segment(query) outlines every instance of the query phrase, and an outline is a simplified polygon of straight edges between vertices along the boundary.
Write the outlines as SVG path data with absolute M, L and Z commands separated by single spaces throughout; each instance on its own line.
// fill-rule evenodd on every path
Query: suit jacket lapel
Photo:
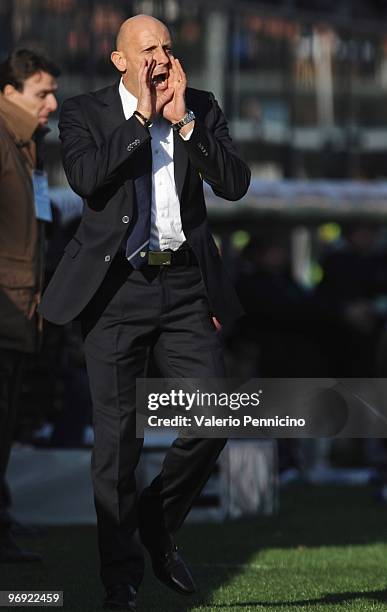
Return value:
M 119 87 L 120 79 L 114 84 L 96 92 L 94 94 L 104 106 L 102 107 L 101 120 L 104 130 L 108 135 L 122 124 L 125 120 L 125 116 L 119 91 Z M 123 177 L 125 190 L 129 198 L 129 201 L 133 201 L 135 192 L 133 180 Z
M 173 132 L 174 144 L 174 175 L 177 193 L 179 198 L 180 202 L 188 166 L 188 156 L 181 138 L 177 132 Z
M 118 87 L 119 87 L 119 79 L 116 83 L 102 90 L 97 91 L 94 94 L 106 108 L 102 108 L 102 124 L 106 132 L 110 133 L 125 121 L 125 117 Z
M 111 133 L 115 129 L 125 120 L 125 117 L 119 92 L 119 80 L 114 84 L 104 89 L 94 93 L 105 107 L 102 111 L 103 115 L 102 121 L 104 128 L 107 133 Z M 181 138 L 176 132 L 173 133 L 174 145 L 174 175 L 177 192 L 180 202 L 188 166 L 188 156 Z M 126 180 L 125 185 L 126 189 L 129 190 Z

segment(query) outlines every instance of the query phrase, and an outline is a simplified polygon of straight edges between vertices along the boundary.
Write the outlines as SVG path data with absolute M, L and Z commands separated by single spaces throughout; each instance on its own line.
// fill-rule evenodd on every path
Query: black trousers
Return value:
M 163 376 L 179 378 L 223 377 L 225 373 L 221 345 L 209 312 L 208 301 L 198 266 L 160 267 L 147 267 L 140 271 L 133 270 L 125 260 L 116 258 L 103 284 L 83 314 L 82 323 L 86 361 L 93 403 L 95 442 L 92 459 L 92 473 L 97 519 L 102 582 L 107 586 L 121 582 L 128 582 L 137 588 L 142 579 L 144 567 L 142 552 L 134 537 L 138 524 L 138 499 L 136 489 L 135 472 L 143 442 L 135 434 L 135 389 L 136 377 L 143 377 L 150 349 Z M 163 529 L 172 534 L 177 531 L 209 476 L 219 454 L 226 443 L 224 439 L 207 439 L 177 438 L 166 453 L 161 472 L 143 493 L 142 499 L 147 501 L 149 528 L 157 538 L 163 535 L 154 528 Z
M 9 493 L 5 478 L 14 436 L 18 413 L 18 398 L 20 390 L 23 363 L 25 355 L 18 351 L 6 349 L 0 349 L 0 531 L 8 527 L 8 514 L 7 510 L 9 503 Z

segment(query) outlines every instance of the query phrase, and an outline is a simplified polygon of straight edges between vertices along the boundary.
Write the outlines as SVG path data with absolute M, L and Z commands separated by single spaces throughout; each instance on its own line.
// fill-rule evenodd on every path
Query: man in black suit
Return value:
M 101 578 L 107 590 L 105 606 L 135 609 L 135 595 L 143 574 L 143 556 L 133 536 L 137 526 L 157 578 L 181 594 L 195 591 L 193 580 L 174 544 L 173 535 L 181 525 L 194 500 L 206 482 L 225 440 L 177 438 L 166 454 L 161 472 L 137 500 L 134 472 L 143 442 L 135 437 L 135 380 L 143 376 L 147 358 L 151 350 L 164 377 L 224 377 L 221 347 L 212 318 L 213 314 L 222 322 L 234 320 L 242 311 L 208 228 L 202 181 L 206 181 L 217 195 L 229 200 L 241 199 L 249 187 L 250 171 L 238 155 L 229 135 L 226 121 L 212 93 L 187 88 L 185 72 L 173 55 L 171 37 L 165 25 L 150 16 L 138 15 L 122 23 L 111 58 L 122 77 L 118 83 L 99 91 L 67 100 L 63 105 L 59 124 L 65 170 L 71 187 L 86 200 L 82 221 L 45 293 L 40 310 L 47 319 L 59 325 L 80 317 L 83 329 L 86 359 L 94 408 L 95 445 L 92 468 L 101 561 Z

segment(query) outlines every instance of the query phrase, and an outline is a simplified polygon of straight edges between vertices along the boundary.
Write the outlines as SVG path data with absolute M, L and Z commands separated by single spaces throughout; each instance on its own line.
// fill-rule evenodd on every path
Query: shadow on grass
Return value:
M 183 556 L 192 568 L 200 592 L 191 598 L 185 598 L 173 593 L 155 580 L 148 563 L 145 579 L 138 598 L 139 610 L 165 612 L 187 612 L 196 607 L 207 609 L 248 607 L 258 606 L 270 608 L 285 606 L 289 609 L 326 605 L 359 599 L 387 602 L 386 590 L 356 592 L 356 583 L 352 592 L 334 593 L 315 598 L 294 600 L 295 592 L 287 601 L 285 592 L 282 601 L 254 601 L 258 597 L 253 593 L 249 602 L 244 592 L 236 593 L 233 586 L 224 605 L 216 601 L 216 593 L 221 587 L 225 588 L 251 563 L 260 565 L 255 556 L 258 552 L 267 549 L 286 549 L 373 544 L 387 542 L 386 509 L 373 501 L 369 489 L 345 488 L 290 487 L 283 494 L 280 514 L 275 517 L 259 517 L 219 524 L 202 524 L 186 525 L 177 539 Z M 39 539 L 20 541 L 26 547 L 44 554 L 44 563 L 18 565 L 0 564 L 0 590 L 64 590 L 64 609 L 73 612 L 92 612 L 100 610 L 104 592 L 98 577 L 98 558 L 95 527 L 64 527 L 48 529 L 47 535 Z M 271 572 L 266 575 L 265 582 L 271 593 Z M 283 597 L 277 592 L 277 600 Z
M 233 607 L 248 607 L 253 606 L 268 607 L 272 608 L 286 606 L 289 608 L 299 608 L 320 605 L 326 605 L 330 607 L 335 604 L 339 604 L 348 603 L 352 601 L 361 599 L 372 600 L 376 602 L 383 603 L 387 602 L 387 589 L 382 590 L 354 592 L 332 593 L 319 598 L 315 598 L 291 601 L 275 601 L 271 602 L 259 601 L 245 601 L 231 602 L 227 604 L 219 604 L 203 605 L 202 609 L 219 609 Z

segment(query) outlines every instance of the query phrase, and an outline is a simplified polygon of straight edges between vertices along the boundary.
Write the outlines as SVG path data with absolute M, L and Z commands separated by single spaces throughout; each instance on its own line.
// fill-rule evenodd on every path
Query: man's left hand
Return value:
M 174 93 L 172 98 L 169 102 L 165 104 L 161 112 L 164 118 L 173 124 L 182 120 L 186 114 L 185 93 L 187 85 L 187 78 L 178 59 L 171 57 L 171 67 L 168 80 L 168 89 L 173 89 Z

